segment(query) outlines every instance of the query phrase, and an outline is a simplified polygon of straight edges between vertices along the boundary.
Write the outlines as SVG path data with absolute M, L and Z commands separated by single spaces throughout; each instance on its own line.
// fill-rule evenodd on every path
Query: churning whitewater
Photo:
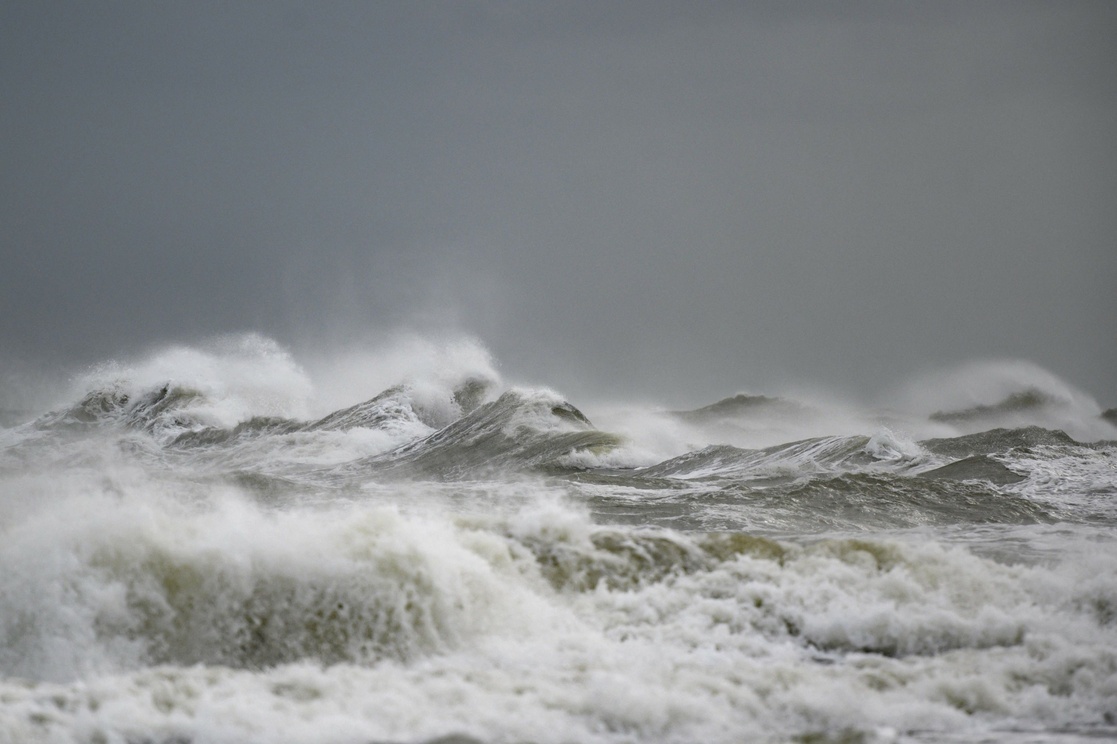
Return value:
M 697 409 L 570 400 L 547 388 L 505 384 L 479 344 L 410 341 L 378 353 L 302 361 L 269 339 L 247 335 L 193 348 L 177 347 L 89 370 L 49 409 L 6 413 L 0 444 L 0 742 L 112 743 L 377 742 L 586 743 L 655 742 L 1077 742 L 1117 737 L 1117 428 L 1093 398 L 1026 362 L 978 362 L 910 381 L 885 406 L 836 401 L 740 393 Z

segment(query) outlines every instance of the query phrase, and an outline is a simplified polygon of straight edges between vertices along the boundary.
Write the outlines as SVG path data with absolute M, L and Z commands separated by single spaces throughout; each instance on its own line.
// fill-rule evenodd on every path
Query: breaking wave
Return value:
M 578 407 L 551 389 L 504 385 L 478 345 L 403 343 L 366 377 L 347 364 L 375 362 L 375 355 L 348 351 L 339 369 L 317 359 L 310 374 L 273 341 L 246 335 L 197 348 L 173 347 L 129 363 L 104 364 L 80 377 L 68 401 L 0 434 L 0 741 L 419 741 L 456 733 L 476 742 L 917 741 L 979 736 L 1003 743 L 1024 729 L 1050 737 L 1115 735 L 1117 680 L 1117 443 L 1094 401 L 1036 367 L 1014 363 L 972 366 L 909 387 L 906 407 L 855 409 L 846 403 L 740 394 L 691 411 Z M 332 387 L 360 379 L 348 393 Z

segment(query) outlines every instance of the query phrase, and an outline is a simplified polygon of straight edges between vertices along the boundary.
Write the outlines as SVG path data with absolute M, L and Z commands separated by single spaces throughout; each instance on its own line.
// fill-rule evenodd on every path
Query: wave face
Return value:
M 1016 741 L 1077 742 L 1117 737 L 1117 431 L 1092 399 L 1032 364 L 983 362 L 914 381 L 878 408 L 742 393 L 687 412 L 621 405 L 577 406 L 550 389 L 504 385 L 481 346 L 407 341 L 393 347 L 301 363 L 271 340 L 250 336 L 162 350 L 134 362 L 104 364 L 80 376 L 58 407 L 9 419 L 24 422 L 0 430 L 0 742 L 423 742 L 449 737 L 462 742 Z

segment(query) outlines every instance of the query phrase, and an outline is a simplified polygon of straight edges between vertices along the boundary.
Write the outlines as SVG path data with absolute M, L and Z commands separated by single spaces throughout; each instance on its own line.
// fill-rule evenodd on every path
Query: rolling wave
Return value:
M 361 461 L 355 467 L 372 469 L 379 473 L 447 479 L 462 479 L 511 470 L 561 469 L 572 466 L 572 458 L 583 452 L 603 453 L 617 446 L 621 441 L 617 436 L 597 430 L 578 409 L 549 391 L 508 391 L 497 400 L 479 407 L 451 424 L 421 440 L 404 445 L 393 451 Z

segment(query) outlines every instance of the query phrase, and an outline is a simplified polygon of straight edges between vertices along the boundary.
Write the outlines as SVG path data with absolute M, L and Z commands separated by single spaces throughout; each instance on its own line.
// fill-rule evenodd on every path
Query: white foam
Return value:
M 4 529 L 0 559 L 5 568 L 0 584 L 4 605 L 0 614 L 0 666 L 8 674 L 44 680 L 65 680 L 138 668 L 157 660 L 238 664 L 322 654 L 373 662 L 385 656 L 402 658 L 453 646 L 482 629 L 508 631 L 522 618 L 524 584 L 508 551 L 493 553 L 493 538 L 453 528 L 447 521 L 404 516 L 392 505 L 345 504 L 329 508 L 267 511 L 239 497 L 232 488 L 218 489 L 200 506 L 160 492 L 160 483 L 141 480 L 58 499 Z M 253 651 L 254 638 L 275 648 Z
M 873 433 L 865 447 L 866 451 L 879 461 L 890 463 L 916 463 L 929 457 L 926 451 L 910 438 L 895 433 L 885 426 Z
M 505 522 L 450 519 L 354 504 L 348 507 L 270 515 L 240 502 L 215 504 L 201 512 L 94 499 L 63 526 L 34 525 L 39 554 L 21 537 L 3 560 L 25 574 L 26 591 L 12 592 L 5 577 L 6 617 L 31 612 L 43 641 L 73 643 L 69 653 L 22 650 L 24 665 L 13 670 L 9 646 L 4 669 L 60 680 L 52 684 L 4 680 L 0 685 L 0 741 L 76 741 L 182 737 L 205 742 L 418 741 L 455 732 L 490 741 L 581 742 L 782 740 L 800 733 L 858 731 L 887 742 L 905 731 L 977 732 L 986 727 L 1097 725 L 1117 694 L 1117 629 L 1100 614 L 1117 600 L 1112 581 L 1117 555 L 1110 546 L 1086 563 L 1010 567 L 931 543 L 831 541 L 803 547 L 787 545 L 782 560 L 747 553 L 706 570 L 642 584 L 574 592 L 545 585 L 528 544 L 595 557 L 594 527 L 584 514 L 551 499 L 514 513 Z M 212 583 L 213 617 L 220 622 L 222 607 L 265 579 L 333 587 L 369 572 L 426 587 L 431 618 L 421 654 L 326 667 L 305 660 L 257 670 L 211 666 L 145 667 L 135 643 L 107 644 L 104 632 L 127 625 L 128 603 L 155 556 L 180 566 L 201 565 L 224 581 Z M 400 584 L 371 582 L 360 590 L 381 594 Z M 93 559 L 111 549 L 115 558 L 108 568 Z M 31 587 L 69 587 L 49 597 Z M 278 613 L 298 614 L 297 607 L 276 607 Z M 653 532 L 617 533 L 625 540 Z M 690 537 L 668 536 L 684 546 Z
M 1027 480 L 1011 487 L 1015 490 L 1034 500 L 1064 511 L 1068 517 L 1078 520 L 1104 520 L 1111 525 L 1117 517 L 1117 447 L 1105 447 L 1094 450 L 1077 447 L 1039 446 L 1030 449 L 1028 454 L 1015 453 L 1001 458 L 1012 469 L 1028 476 Z
M 313 392 L 311 380 L 285 349 L 272 340 L 256 334 L 245 334 L 218 338 L 195 346 L 170 346 L 155 350 L 137 359 L 110 361 L 95 366 L 76 376 L 72 384 L 71 400 L 77 400 L 90 391 L 110 389 L 118 390 L 134 398 L 168 384 L 202 393 L 199 398 L 186 404 L 182 411 L 204 425 L 231 427 L 253 416 L 306 417 Z

